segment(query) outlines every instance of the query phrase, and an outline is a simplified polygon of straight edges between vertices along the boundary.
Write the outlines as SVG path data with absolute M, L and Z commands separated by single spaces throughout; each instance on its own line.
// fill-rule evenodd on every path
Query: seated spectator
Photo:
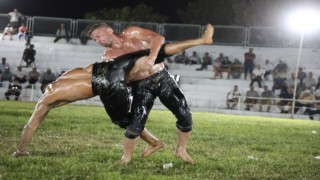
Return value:
M 35 63 L 34 65 L 35 60 L 36 50 L 34 49 L 34 45 L 32 44 L 29 45 L 28 44 L 23 53 L 22 59 L 26 62 L 26 67 L 31 67 L 31 63 L 32 65 L 33 63 L 35 68 Z
M 298 72 L 297 78 L 298 78 L 302 86 L 304 85 L 302 84 L 305 77 L 306 79 L 307 75 L 305 72 L 304 72 L 302 67 L 299 67 Z
M 267 85 L 264 85 L 263 87 L 264 91 L 261 94 L 261 98 L 259 104 L 260 104 L 259 109 L 260 112 L 262 112 L 262 105 L 267 105 L 267 112 L 270 112 L 271 106 L 272 105 L 274 100 L 273 101 L 274 96 L 273 92 L 270 90 L 269 90 Z
M 18 81 L 14 81 L 14 82 L 9 84 L 7 91 L 5 92 L 5 96 L 7 100 L 10 100 L 10 96 L 13 95 L 15 96 L 15 100 L 18 100 L 21 93 L 22 88 Z
M 274 76 L 272 88 L 272 91 L 274 94 L 276 89 L 281 89 L 285 81 L 288 77 L 286 72 L 282 71 L 284 72 L 280 72 L 276 74 L 274 74 Z
M 209 64 L 211 64 L 212 59 L 210 58 L 212 57 L 210 57 L 208 52 L 206 52 L 202 59 L 201 67 L 197 69 L 196 70 L 200 71 L 204 69 L 207 70 L 208 63 Z
M 220 58 L 217 58 L 214 62 L 212 66 L 213 66 L 214 75 L 213 79 L 216 79 L 218 76 L 219 74 L 220 76 L 221 66 Z
M 291 112 L 291 109 L 293 97 L 293 93 L 294 89 L 291 87 L 285 87 L 286 89 L 285 91 L 281 91 L 281 92 L 278 97 L 279 97 L 279 101 L 278 101 L 277 105 L 280 110 L 281 113 L 287 113 Z
M 26 82 L 27 80 L 27 72 L 24 71 L 21 66 L 17 66 L 17 71 L 14 72 L 14 81 L 16 81 L 21 84 Z
M 185 51 L 183 51 L 183 52 L 175 56 L 174 61 L 175 63 L 184 64 L 189 64 L 189 60 L 188 56 L 187 56 Z
M 13 79 L 13 74 L 11 72 L 9 67 L 6 67 L 5 70 L 1 75 L 1 82 L 7 81 L 11 83 Z
M 313 103 L 313 107 L 311 109 L 310 107 L 309 113 L 309 117 L 312 121 L 314 119 L 314 115 L 316 114 L 320 114 L 320 85 L 319 80 L 316 86 L 316 88 L 314 92 L 315 100 L 317 100 Z
M 22 37 L 24 39 L 26 36 L 27 30 L 28 32 L 28 27 L 23 24 L 25 23 L 22 23 L 18 30 L 18 32 L 17 36 L 19 41 L 21 40 Z
M 222 57 L 221 64 L 221 68 L 219 73 L 220 73 L 221 78 L 223 78 L 222 73 L 223 72 L 227 72 L 227 76 L 228 74 L 227 78 L 230 79 L 230 77 L 232 69 L 231 70 L 232 66 L 232 62 L 230 61 L 228 56 L 227 56 L 223 58 Z
M 248 86 L 251 88 L 246 92 L 246 98 L 244 102 L 244 103 L 246 106 L 245 110 L 249 111 L 256 103 L 257 105 L 258 100 L 257 97 L 259 97 L 259 93 L 255 90 L 254 91 L 254 86 L 252 85 Z
M 310 108 L 309 113 L 309 117 L 312 121 L 314 119 L 314 115 L 316 114 L 320 114 L 320 102 L 314 102 L 312 108 Z
M 239 101 L 241 94 L 242 93 L 238 90 L 238 86 L 236 85 L 234 85 L 234 87 L 229 93 L 228 91 L 226 103 L 227 109 L 235 109 L 235 108 L 237 105 Z
M 68 29 L 67 29 L 63 23 L 61 23 L 59 28 L 57 30 L 56 34 L 56 38 L 54 39 L 54 43 L 55 43 L 61 39 L 63 38 L 66 39 L 67 43 L 69 42 L 70 38 L 70 33 Z
M 234 61 L 231 66 L 232 70 L 231 75 L 233 79 L 239 79 L 241 77 L 242 69 L 242 67 L 243 69 L 242 64 L 239 59 L 235 58 Z
M 303 79 L 302 86 L 303 84 L 303 90 L 308 89 L 312 91 L 314 90 L 317 83 L 316 82 L 315 78 L 313 77 L 313 73 L 311 72 L 309 72 L 307 77 Z
M 80 41 L 80 42 L 82 45 L 86 45 L 89 39 L 90 39 L 87 35 L 88 31 L 90 27 L 91 26 L 86 26 L 85 29 L 82 30 L 79 37 Z
M 43 87 L 44 87 L 48 84 L 56 80 L 57 78 L 55 74 L 53 73 L 52 72 L 51 68 L 48 68 L 46 72 L 44 72 L 41 76 L 41 81 L 40 79 L 42 86 L 41 84 L 41 89 L 43 89 Z
M 201 59 L 198 55 L 196 51 L 193 51 L 192 56 L 189 57 L 189 63 L 190 65 L 195 64 L 201 64 Z
M 28 73 L 28 79 L 29 85 L 25 88 L 30 88 L 35 85 L 36 81 L 37 83 L 40 77 L 40 73 L 38 72 L 36 67 L 31 68 L 33 69 Z
M 10 63 L 9 65 L 6 61 L 6 58 L 4 57 L 2 57 L 2 61 L 0 65 L 0 73 L 3 73 L 7 67 L 8 68 L 10 69 Z
M 283 72 L 287 72 L 288 71 L 288 67 L 286 63 L 285 63 L 283 59 L 280 59 L 279 62 L 274 69 L 274 74 L 282 73 Z
M 284 81 L 288 87 L 290 87 L 294 88 L 294 85 L 296 81 L 297 87 L 298 87 L 300 83 L 299 79 L 296 79 L 295 74 L 296 73 L 291 73 L 290 76 L 290 78 L 288 78 Z
M 258 82 L 259 89 L 260 88 L 262 88 L 261 82 L 262 82 L 264 76 L 265 70 L 261 68 L 262 67 L 258 64 L 257 64 L 255 69 L 253 70 L 252 77 L 253 78 L 250 84 L 251 85 L 253 85 L 254 82 Z
M 308 89 L 305 90 L 301 93 L 299 97 L 295 103 L 294 111 L 295 115 L 299 109 L 303 107 L 306 107 L 306 109 L 304 113 L 305 114 L 309 114 L 310 109 L 313 107 L 313 102 L 315 101 L 315 97 L 313 93 Z
M 267 76 L 272 76 L 273 74 L 274 67 L 267 58 L 265 61 L 265 63 L 262 67 L 262 69 L 266 70 L 265 71 L 264 78 L 265 79 L 271 80 L 267 78 L 269 77 Z M 273 79 L 272 77 L 271 81 Z
M 8 24 L 3 31 L 2 38 L 3 41 L 5 38 L 5 36 L 9 36 L 9 39 L 12 40 L 12 35 L 14 34 L 14 30 L 12 26 L 9 24 Z

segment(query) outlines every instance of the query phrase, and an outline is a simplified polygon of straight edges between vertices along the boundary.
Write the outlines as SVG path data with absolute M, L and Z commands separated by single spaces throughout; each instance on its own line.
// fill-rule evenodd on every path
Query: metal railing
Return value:
M 167 41 L 178 41 L 186 39 L 197 38 L 201 36 L 205 29 L 206 25 L 188 24 L 151 23 L 139 22 L 131 22 L 115 21 L 97 20 L 77 19 L 65 18 L 43 17 L 33 16 L 35 17 L 25 16 L 24 22 L 35 36 L 47 36 L 51 37 L 55 36 L 57 28 L 58 28 L 60 23 L 64 23 L 71 33 L 72 37 L 78 38 L 81 32 L 86 26 L 90 26 L 97 23 L 104 22 L 114 28 L 115 32 L 120 32 L 128 26 L 135 25 L 150 29 L 164 36 Z M 249 46 L 272 47 L 298 47 L 299 43 L 300 35 L 292 33 L 287 30 L 278 28 L 268 27 L 253 27 L 231 26 L 223 26 L 215 25 L 215 31 L 214 40 L 215 44 L 220 45 Z M 320 48 L 320 31 L 313 34 L 306 34 L 304 40 L 304 48 Z M 0 14 L 0 31 L 1 33 L 9 21 L 7 14 Z

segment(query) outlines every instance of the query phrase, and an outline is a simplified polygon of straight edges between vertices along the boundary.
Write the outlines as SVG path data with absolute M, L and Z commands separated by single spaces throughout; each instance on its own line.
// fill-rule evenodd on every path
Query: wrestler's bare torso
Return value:
M 160 71 L 164 68 L 164 63 L 153 65 L 153 64 L 162 45 L 164 40 L 163 37 L 156 33 L 149 30 L 134 26 L 131 26 L 119 34 L 114 33 L 112 29 L 100 28 L 93 31 L 91 35 L 92 39 L 102 46 L 107 47 L 102 57 L 103 61 L 109 61 L 115 58 L 125 54 L 141 50 L 148 49 L 156 49 L 153 53 L 152 50 L 147 58 L 143 58 L 136 62 L 135 66 L 130 72 L 127 77 L 127 81 L 134 81 L 143 79 L 148 77 Z

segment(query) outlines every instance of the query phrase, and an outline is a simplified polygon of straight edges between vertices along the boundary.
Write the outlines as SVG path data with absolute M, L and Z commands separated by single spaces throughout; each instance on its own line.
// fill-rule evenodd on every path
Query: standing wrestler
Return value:
M 128 163 L 131 159 L 131 155 L 137 139 L 143 130 L 149 113 L 154 103 L 155 98 L 159 97 L 161 101 L 177 118 L 176 127 L 178 138 L 177 146 L 175 150 L 175 156 L 181 158 L 187 163 L 194 164 L 195 162 L 189 155 L 186 150 L 187 144 L 191 134 L 192 126 L 192 118 L 191 113 L 184 96 L 177 84 L 170 76 L 165 68 L 163 63 L 153 64 L 164 41 L 164 37 L 150 30 L 134 26 L 129 27 L 119 34 L 115 33 L 111 27 L 103 23 L 92 27 L 89 31 L 88 35 L 95 41 L 101 45 L 107 47 L 103 57 L 106 60 L 131 52 L 144 49 L 150 49 L 150 53 L 145 63 L 138 66 L 137 70 L 144 70 L 143 73 L 139 71 L 140 80 L 131 83 L 133 96 L 132 111 L 132 116 L 129 125 L 125 130 L 123 157 L 120 161 L 122 163 Z M 206 38 L 199 38 L 199 39 L 186 42 L 186 44 L 193 45 L 196 43 L 212 44 L 213 27 L 209 24 L 206 31 L 205 36 Z M 132 71 L 133 74 L 137 72 Z
M 129 104 L 128 97 L 129 96 L 128 91 L 124 84 L 124 73 L 126 73 L 122 70 L 128 66 L 128 61 L 137 59 L 139 57 L 147 54 L 137 52 L 137 53 L 130 54 L 117 58 L 113 61 L 93 64 L 85 68 L 79 68 L 71 70 L 63 74 L 55 81 L 49 84 L 45 90 L 44 94 L 40 98 L 31 117 L 30 118 L 26 126 L 24 127 L 18 147 L 12 156 L 21 156 L 28 155 L 27 148 L 36 130 L 43 121 L 51 109 L 57 107 L 76 101 L 90 98 L 99 95 L 109 115 L 113 122 L 121 127 L 126 127 L 127 104 Z M 209 44 L 206 40 L 210 34 L 208 34 L 198 39 L 169 44 L 165 45 L 159 55 L 162 56 L 173 55 L 193 46 L 204 44 Z M 150 134 L 148 131 L 144 130 L 140 136 L 144 140 L 149 144 L 142 153 L 142 157 L 146 157 L 163 146 L 163 144 Z M 126 81 L 133 81 L 143 78 L 138 74 L 145 74 L 137 69 L 135 64 L 132 69 L 137 73 L 128 73 L 126 76 Z M 145 56 L 136 61 L 137 65 L 145 63 L 147 56 Z M 116 107 L 115 111 L 116 113 L 109 114 L 109 106 Z M 117 101 L 112 101 L 112 99 L 117 99 Z M 119 101 L 123 103 L 118 104 Z

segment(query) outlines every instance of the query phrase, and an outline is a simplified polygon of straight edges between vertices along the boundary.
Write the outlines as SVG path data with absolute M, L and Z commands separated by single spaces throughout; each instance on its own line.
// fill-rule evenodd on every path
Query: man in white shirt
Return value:
M 254 82 L 257 81 L 260 89 L 261 88 L 262 88 L 261 82 L 262 82 L 265 72 L 265 70 L 261 68 L 262 67 L 258 64 L 257 64 L 255 69 L 254 70 L 252 74 L 253 74 L 253 78 L 250 84 L 251 85 L 253 85 Z

